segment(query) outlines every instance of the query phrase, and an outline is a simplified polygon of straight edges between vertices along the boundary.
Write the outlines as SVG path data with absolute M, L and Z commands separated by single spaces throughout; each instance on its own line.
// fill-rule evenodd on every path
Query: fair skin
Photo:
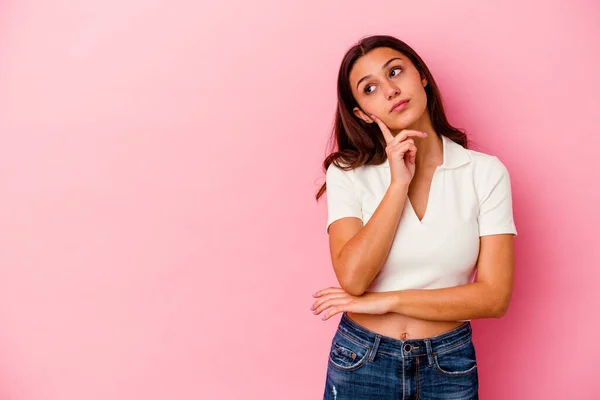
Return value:
M 331 254 L 335 272 L 341 285 L 320 290 L 314 294 L 313 313 L 326 320 L 341 312 L 347 312 L 349 317 L 366 328 L 381 334 L 403 340 L 435 336 L 461 325 L 460 320 L 502 317 L 508 308 L 513 288 L 513 235 L 493 235 L 480 237 L 480 252 L 477 264 L 477 278 L 474 283 L 449 288 L 428 290 L 406 290 L 387 292 L 365 292 L 366 288 L 381 267 L 381 262 L 371 262 L 378 257 L 386 258 L 396 225 L 388 223 L 392 219 L 399 219 L 400 214 L 393 210 L 409 202 L 418 218 L 422 219 L 426 212 L 433 172 L 443 161 L 443 149 L 441 139 L 433 128 L 428 110 L 425 89 L 428 82 L 407 57 L 393 49 L 378 48 L 361 57 L 353 67 L 349 79 L 358 106 L 353 110 L 356 117 L 368 123 L 377 123 L 387 144 L 386 151 L 390 165 L 391 179 L 388 191 L 382 202 L 381 214 L 372 216 L 373 221 L 364 226 L 360 219 L 351 217 L 340 219 L 330 225 L 329 232 Z M 376 227 L 382 240 L 366 244 L 368 231 Z M 392 107 L 402 100 L 410 100 L 402 111 Z M 355 259 L 350 261 L 348 253 Z

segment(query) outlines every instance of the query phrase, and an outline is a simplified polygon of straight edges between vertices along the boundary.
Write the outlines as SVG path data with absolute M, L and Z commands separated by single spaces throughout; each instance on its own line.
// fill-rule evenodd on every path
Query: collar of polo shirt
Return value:
M 471 157 L 467 149 L 456 143 L 447 137 L 443 135 L 441 135 L 443 146 L 443 150 L 444 160 L 442 164 L 438 168 L 447 169 L 452 169 L 460 167 L 471 162 Z M 377 167 L 389 168 L 389 161 L 386 159 L 382 164 Z

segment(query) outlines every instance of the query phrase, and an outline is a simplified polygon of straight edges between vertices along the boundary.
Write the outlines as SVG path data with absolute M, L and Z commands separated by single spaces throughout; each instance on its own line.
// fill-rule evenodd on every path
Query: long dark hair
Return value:
M 337 88 L 338 101 L 334 126 L 330 142 L 333 152 L 324 160 L 323 165 L 324 173 L 332 163 L 345 170 L 349 170 L 365 165 L 378 165 L 384 162 L 387 157 L 385 150 L 386 144 L 379 127 L 375 124 L 369 124 L 354 115 L 353 109 L 359 105 L 352 94 L 349 78 L 350 71 L 358 59 L 375 48 L 384 47 L 390 48 L 400 52 L 409 58 L 422 75 L 427 79 L 428 83 L 425 89 L 427 97 L 427 106 L 434 130 L 466 148 L 468 144 L 467 135 L 463 130 L 456 128 L 449 123 L 445 114 L 439 89 L 430 71 L 422 59 L 409 45 L 394 37 L 385 35 L 378 35 L 363 38 L 346 52 L 341 64 L 338 75 Z M 326 189 L 325 182 L 316 195 L 317 200 L 322 196 Z

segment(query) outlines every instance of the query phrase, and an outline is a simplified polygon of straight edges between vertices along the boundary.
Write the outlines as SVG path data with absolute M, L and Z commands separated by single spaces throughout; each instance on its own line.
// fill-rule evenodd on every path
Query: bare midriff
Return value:
M 417 319 L 396 313 L 389 313 L 381 315 L 352 313 L 348 312 L 347 314 L 350 319 L 365 328 L 379 334 L 401 340 L 420 339 L 433 337 L 447 332 L 463 324 L 463 321 L 430 321 Z

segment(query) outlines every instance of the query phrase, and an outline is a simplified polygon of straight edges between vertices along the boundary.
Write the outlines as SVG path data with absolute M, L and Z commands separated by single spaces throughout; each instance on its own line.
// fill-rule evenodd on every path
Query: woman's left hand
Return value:
M 354 296 L 347 293 L 342 288 L 333 287 L 321 290 L 312 295 L 317 299 L 311 307 L 315 315 L 319 315 L 322 311 L 324 313 L 321 319 L 326 320 L 335 315 L 341 312 L 350 312 L 381 315 L 389 312 L 391 307 L 390 296 L 384 292 L 367 292 L 359 296 Z

